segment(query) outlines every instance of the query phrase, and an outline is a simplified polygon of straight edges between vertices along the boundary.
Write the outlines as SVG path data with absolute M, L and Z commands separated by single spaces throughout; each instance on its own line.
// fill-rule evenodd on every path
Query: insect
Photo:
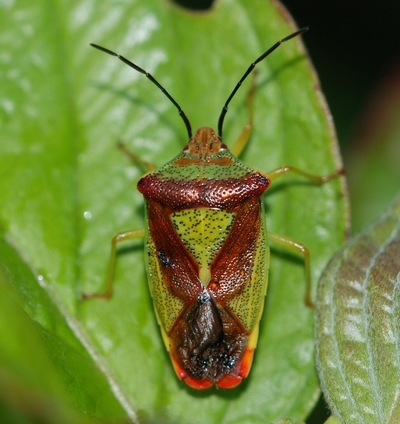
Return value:
M 233 388 L 248 376 L 257 342 L 259 327 L 268 282 L 269 254 L 267 238 L 304 254 L 307 286 L 306 302 L 310 304 L 310 275 L 309 254 L 305 246 L 290 239 L 271 233 L 267 234 L 262 196 L 272 181 L 289 172 L 294 172 L 318 184 L 324 183 L 339 175 L 341 171 L 322 177 L 312 175 L 290 166 L 283 166 L 265 174 L 251 169 L 237 158 L 249 139 L 251 125 L 244 131 L 230 151 L 222 140 L 223 123 L 230 102 L 241 85 L 257 64 L 283 43 L 304 32 L 309 28 L 304 28 L 279 41 L 252 63 L 237 84 L 225 103 L 218 121 L 218 135 L 209 127 L 199 128 L 193 136 L 190 122 L 179 105 L 152 75 L 119 54 L 98 45 L 92 46 L 117 58 L 144 75 L 164 93 L 177 109 L 187 129 L 189 140 L 181 153 L 165 165 L 143 176 L 136 185 L 146 201 L 146 230 L 138 229 L 119 233 L 113 238 L 110 265 L 106 292 L 100 295 L 88 295 L 84 297 L 108 297 L 112 295 L 113 274 L 118 242 L 146 236 L 145 256 L 147 262 L 148 280 L 157 318 L 165 345 L 169 353 L 177 376 L 192 388 L 205 389 L 214 385 L 220 388 Z

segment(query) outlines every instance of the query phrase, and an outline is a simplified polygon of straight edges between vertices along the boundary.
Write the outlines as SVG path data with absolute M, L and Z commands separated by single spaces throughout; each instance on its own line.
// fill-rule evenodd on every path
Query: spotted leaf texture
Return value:
M 347 424 L 377 423 L 386 424 L 400 422 L 400 295 L 400 195 L 396 199 L 384 213 L 363 232 L 352 239 L 335 255 L 321 277 L 318 294 L 316 331 L 317 339 L 317 360 L 321 382 L 325 396 L 333 412 Z

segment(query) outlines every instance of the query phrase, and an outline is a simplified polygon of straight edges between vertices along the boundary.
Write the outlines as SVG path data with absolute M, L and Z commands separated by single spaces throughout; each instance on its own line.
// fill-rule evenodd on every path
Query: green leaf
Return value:
M 342 422 L 338 417 L 334 416 L 330 416 L 325 422 L 325 424 L 342 424 Z
M 92 423 L 99 422 L 94 416 L 102 416 L 107 418 L 126 417 L 125 413 L 110 391 L 109 380 L 98 368 L 100 362 L 95 360 L 95 353 L 79 324 L 65 309 L 53 291 L 41 276 L 34 276 L 27 266 L 21 259 L 22 255 L 5 241 L 0 239 L 0 312 L 0 332 L 1 336 L 0 351 L 0 403 L 4 404 L 0 411 L 1 422 L 21 422 L 14 417 L 7 420 L 5 412 L 37 419 L 42 423 Z M 79 410 L 82 414 L 72 413 L 72 408 Z
M 342 423 L 337 417 L 331 416 L 326 420 L 324 424 L 342 424 Z M 276 422 L 275 424 L 293 424 L 293 421 L 289 419 L 285 418 Z M 294 424 L 305 424 L 305 422 L 303 421 L 298 421 Z
M 302 259 L 273 247 L 269 290 L 253 367 L 248 379 L 233 391 L 193 392 L 175 377 L 154 316 L 146 281 L 142 242 L 137 241 L 119 250 L 114 295 L 110 301 L 94 300 L 81 303 L 79 293 L 100 291 L 104 287 L 111 237 L 120 231 L 144 226 L 144 202 L 134 186 L 142 172 L 116 147 L 118 139 L 142 159 L 160 165 L 174 157 L 187 141 L 186 131 L 173 105 L 144 77 L 117 60 L 89 47 L 93 42 L 119 52 L 153 74 L 180 103 L 195 128 L 204 125 L 215 127 L 222 105 L 250 63 L 274 43 L 296 29 L 286 11 L 274 1 L 220 0 L 208 13 L 194 14 L 163 0 L 94 2 L 86 1 L 37 2 L 5 2 L 0 6 L 1 46 L 0 116 L 2 131 L 0 162 L 0 224 L 5 234 L 4 250 L 12 247 L 19 260 L 0 256 L 22 308 L 46 336 L 38 339 L 50 360 L 39 367 L 41 374 L 57 372 L 63 390 L 76 409 L 112 422 L 125 415 L 132 421 L 255 423 L 273 421 L 283 416 L 304 420 L 319 395 L 313 356 L 313 313 L 304 306 L 305 285 Z M 318 83 L 298 38 L 287 42 L 259 65 L 254 110 L 254 133 L 241 159 L 250 166 L 266 171 L 287 163 L 321 176 L 342 167 L 328 114 L 318 89 Z M 341 245 L 347 228 L 347 210 L 339 179 L 319 188 L 293 175 L 274 183 L 266 199 L 268 229 L 301 241 L 310 248 L 314 282 L 332 253 Z M 231 146 L 248 120 L 244 99 L 251 82 L 249 78 L 230 105 L 224 128 L 224 142 Z M 66 352 L 71 344 L 73 360 L 60 364 L 57 340 Z M 15 333 L 14 345 L 24 351 L 24 338 Z M 22 263 L 35 277 L 17 276 Z M 28 358 L 21 356 L 22 370 Z M 304 37 L 319 36 L 310 32 Z M 9 344 L 3 337 L 0 344 Z
M 377 423 L 388 424 L 398 423 L 400 418 L 399 389 L 400 368 L 398 359 L 400 355 L 398 337 L 400 329 L 399 289 L 400 285 L 400 194 L 385 212 L 361 233 L 352 239 L 335 255 L 322 275 L 319 285 L 316 326 L 317 344 L 317 363 L 324 394 L 333 412 L 347 424 Z

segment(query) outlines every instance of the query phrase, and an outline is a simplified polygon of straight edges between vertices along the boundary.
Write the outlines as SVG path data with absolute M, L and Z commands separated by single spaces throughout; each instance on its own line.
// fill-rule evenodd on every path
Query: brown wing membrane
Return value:
M 196 302 L 189 307 L 177 322 L 170 335 L 172 344 L 171 354 L 189 375 L 199 380 L 208 379 L 212 382 L 216 382 L 240 365 L 240 359 L 243 355 L 247 343 L 248 335 L 232 319 L 224 310 L 219 308 L 206 290 L 199 297 Z

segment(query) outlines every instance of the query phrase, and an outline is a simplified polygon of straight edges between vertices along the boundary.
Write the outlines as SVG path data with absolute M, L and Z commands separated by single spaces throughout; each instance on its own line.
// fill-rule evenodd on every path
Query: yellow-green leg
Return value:
M 280 245 L 286 248 L 299 253 L 303 255 L 304 259 L 305 275 L 306 285 L 305 304 L 309 307 L 313 309 L 314 305 L 311 299 L 311 281 L 310 258 L 310 254 L 308 249 L 305 245 L 294 240 L 288 237 L 273 233 L 268 232 L 268 240 Z
M 300 254 L 304 257 L 305 276 L 306 284 L 305 305 L 313 309 L 314 305 L 311 299 L 311 278 L 310 255 L 308 248 L 303 244 L 288 237 L 273 233 L 268 232 L 268 240 Z M 326 183 L 332 179 L 344 174 L 344 170 L 340 169 L 330 174 L 322 176 L 318 176 L 311 174 L 289 165 L 285 165 L 263 174 L 271 181 L 275 180 L 290 172 L 295 173 L 309 180 L 318 185 Z M 250 138 L 253 127 L 253 102 L 256 84 L 254 78 L 252 85 L 247 95 L 246 100 L 249 116 L 249 121 L 236 141 L 230 151 L 236 156 L 239 156 L 246 146 Z
M 132 152 L 127 148 L 123 142 L 119 141 L 118 144 L 118 148 L 131 159 L 132 162 L 137 165 L 143 169 L 147 172 L 148 172 L 152 171 L 156 169 L 155 165 L 149 162 L 144 161 L 137 155 Z
M 306 286 L 305 303 L 308 307 L 313 308 L 313 303 L 311 299 L 311 279 L 310 256 L 309 251 L 305 245 L 290 238 L 273 233 L 268 233 L 268 239 L 271 241 L 291 250 L 299 253 L 303 255 L 304 259 Z M 272 181 L 285 175 L 290 172 L 295 173 L 309 180 L 318 185 L 323 184 L 338 176 L 343 174 L 345 170 L 340 169 L 328 175 L 320 176 L 313 175 L 292 166 L 284 165 L 263 175 Z
M 239 157 L 242 152 L 248 143 L 253 129 L 253 103 L 254 95 L 256 87 L 256 75 L 255 73 L 252 82 L 252 84 L 247 94 L 246 99 L 246 103 L 249 115 L 249 120 L 238 138 L 235 142 L 231 149 L 231 153 L 237 157 Z
M 84 300 L 93 298 L 108 299 L 112 297 L 113 291 L 114 275 L 116 258 L 117 250 L 117 244 L 121 242 L 144 237 L 145 233 L 145 229 L 134 229 L 119 233 L 112 238 L 111 245 L 111 255 L 110 259 L 108 272 L 107 277 L 106 287 L 105 291 L 100 293 L 85 294 L 81 295 Z
M 117 244 L 126 241 L 138 238 L 143 238 L 145 234 L 145 229 L 134 229 L 118 233 L 112 238 L 111 245 L 111 254 L 108 271 L 105 291 L 100 293 L 82 294 L 82 300 L 90 299 L 94 298 L 107 299 L 111 298 L 113 293 L 113 287 L 115 266 L 117 251 Z M 138 156 L 133 153 L 120 141 L 118 143 L 118 148 L 126 154 L 132 161 L 134 163 L 148 172 L 156 168 L 154 165 L 143 160 Z
M 331 180 L 336 177 L 344 174 L 344 170 L 340 169 L 330 174 L 322 176 L 318 176 L 311 174 L 289 165 L 284 165 L 271 171 L 264 174 L 268 179 L 272 181 L 281 177 L 285 175 L 290 172 L 295 173 L 309 180 L 318 185 L 323 184 Z

